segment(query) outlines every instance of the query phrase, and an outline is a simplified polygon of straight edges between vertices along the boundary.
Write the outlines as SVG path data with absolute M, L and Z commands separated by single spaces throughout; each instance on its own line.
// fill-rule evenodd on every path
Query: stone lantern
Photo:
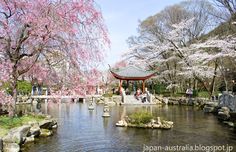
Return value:
M 108 104 L 106 101 L 107 100 L 105 100 L 103 112 L 103 115 L 101 116 L 106 117 L 110 117 L 110 115 L 109 110 L 110 112 Z
M 90 110 L 94 110 L 93 100 L 94 98 L 92 96 L 92 100 L 89 101 L 89 104 L 88 109 Z

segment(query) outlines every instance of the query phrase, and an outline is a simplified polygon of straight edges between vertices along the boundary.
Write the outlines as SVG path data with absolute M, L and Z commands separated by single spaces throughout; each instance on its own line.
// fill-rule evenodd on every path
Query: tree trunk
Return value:
M 209 95 L 210 96 L 211 95 L 210 91 L 207 87 L 203 80 L 202 81 L 199 77 L 195 76 L 194 76 L 196 80 L 202 84 L 204 88 L 207 92 Z
M 228 85 L 226 75 L 227 69 L 224 69 L 226 68 L 222 65 L 224 65 L 223 62 L 222 58 L 220 58 L 220 64 L 221 68 L 219 67 L 221 71 L 225 85 L 225 91 L 228 92 Z
M 215 82 L 216 75 L 217 73 L 216 74 L 218 66 L 217 62 L 215 62 L 214 74 L 211 85 L 210 90 L 210 96 L 212 96 L 214 94 Z
M 224 78 L 225 88 L 226 90 L 224 91 L 228 92 L 228 85 L 225 75 Z
M 13 102 L 11 106 L 13 108 L 9 109 L 12 111 L 10 111 L 11 115 L 9 116 L 15 116 L 16 112 L 17 108 L 16 110 L 17 96 L 18 92 L 17 85 L 18 75 L 17 68 L 15 65 L 13 68 L 13 72 L 12 74 L 13 78 L 12 83 L 13 97 Z
M 13 83 L 13 103 L 12 108 L 13 106 L 13 112 L 12 110 L 13 113 L 13 117 L 16 113 L 16 109 L 17 97 L 18 90 L 17 89 L 17 80 L 18 79 L 14 78 Z

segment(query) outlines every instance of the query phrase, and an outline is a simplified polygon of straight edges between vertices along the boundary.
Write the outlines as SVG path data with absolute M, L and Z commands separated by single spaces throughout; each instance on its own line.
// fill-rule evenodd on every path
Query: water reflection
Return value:
M 191 107 L 181 106 L 183 107 L 175 106 L 114 106 L 110 107 L 110 111 L 111 117 L 107 118 L 102 118 L 103 110 L 103 105 L 95 105 L 95 109 L 89 112 L 87 103 L 70 103 L 72 102 L 64 103 L 57 103 L 49 102 L 46 106 L 44 102 L 41 105 L 41 112 L 47 112 L 58 119 L 59 127 L 56 134 L 54 136 L 41 140 L 36 141 L 35 144 L 30 145 L 24 149 L 24 151 L 45 152 L 51 152 L 58 151 L 56 152 L 87 151 L 100 151 L 98 152 L 115 151 L 119 152 L 122 151 L 142 151 L 143 145 L 183 145 L 188 144 L 192 145 L 196 144 L 209 145 L 221 145 L 223 144 L 236 145 L 235 132 L 222 124 L 211 114 L 207 115 L 200 111 Z M 160 116 L 163 118 L 170 120 L 174 122 L 174 128 L 170 130 L 157 130 L 129 128 L 123 128 L 115 127 L 116 122 L 126 115 L 141 110 L 151 111 L 153 116 Z

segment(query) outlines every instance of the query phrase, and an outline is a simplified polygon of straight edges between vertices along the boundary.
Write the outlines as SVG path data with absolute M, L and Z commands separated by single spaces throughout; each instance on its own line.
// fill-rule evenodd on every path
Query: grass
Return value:
M 201 91 L 199 92 L 198 93 L 198 97 L 209 98 L 210 98 L 210 97 L 207 91 Z M 217 91 L 212 95 L 219 96 L 217 95 L 221 92 Z
M 151 113 L 144 111 L 139 111 L 137 112 L 136 112 L 130 115 L 129 117 L 130 117 L 132 122 L 131 123 L 139 125 L 146 124 L 152 121 L 150 120 L 153 119 L 153 115 L 152 117 Z
M 209 95 L 207 91 L 201 91 L 199 92 L 198 93 L 198 97 L 205 98 L 209 98 Z
M 7 116 L 0 116 L 0 137 L 2 137 L 7 134 L 8 131 L 13 128 L 21 126 L 25 124 L 26 124 L 31 121 L 35 121 L 39 122 L 43 120 L 44 120 L 45 117 L 43 116 L 37 116 L 29 115 L 25 115 L 21 117 L 17 117 L 11 118 Z

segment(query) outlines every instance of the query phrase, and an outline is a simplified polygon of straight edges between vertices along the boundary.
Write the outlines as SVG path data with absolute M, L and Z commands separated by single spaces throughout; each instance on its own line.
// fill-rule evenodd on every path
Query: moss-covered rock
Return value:
M 43 137 L 47 137 L 52 135 L 54 133 L 50 130 L 46 129 L 41 129 L 40 132 L 40 136 Z
M 16 143 L 4 143 L 3 146 L 3 152 L 19 152 L 20 150 L 20 146 Z
M 24 140 L 23 141 L 24 137 L 27 137 L 28 132 L 29 134 L 30 126 L 28 125 L 23 125 L 23 126 L 16 128 L 11 129 L 5 137 L 3 137 L 3 142 L 6 143 L 16 143 L 20 145 L 23 144 Z

